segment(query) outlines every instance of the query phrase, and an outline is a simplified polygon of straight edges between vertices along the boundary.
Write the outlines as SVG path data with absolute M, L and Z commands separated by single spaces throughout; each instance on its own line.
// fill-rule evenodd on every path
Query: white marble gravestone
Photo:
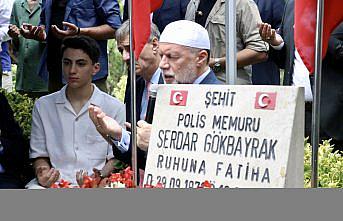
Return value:
M 163 85 L 158 88 L 156 105 L 144 179 L 144 184 L 156 185 L 159 181 L 167 188 L 196 188 L 206 180 L 212 183 L 215 188 L 227 187 L 254 188 L 266 188 L 303 187 L 304 121 L 304 89 L 299 87 L 267 86 L 198 85 Z

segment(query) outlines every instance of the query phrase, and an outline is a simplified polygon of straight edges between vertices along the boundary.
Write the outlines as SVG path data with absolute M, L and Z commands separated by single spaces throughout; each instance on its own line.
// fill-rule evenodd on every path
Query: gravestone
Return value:
M 155 185 L 159 182 L 167 188 L 198 188 L 206 179 L 216 188 L 228 187 L 233 188 L 262 188 L 303 187 L 304 123 L 304 89 L 299 87 L 281 86 L 247 86 L 217 85 L 159 85 L 157 96 L 144 180 L 144 184 Z

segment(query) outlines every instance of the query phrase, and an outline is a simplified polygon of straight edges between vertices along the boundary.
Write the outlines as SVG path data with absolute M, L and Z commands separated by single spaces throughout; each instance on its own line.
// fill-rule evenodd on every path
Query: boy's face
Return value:
M 62 68 L 64 77 L 69 87 L 74 88 L 79 88 L 84 86 L 88 84 L 91 84 L 92 78 L 100 69 L 99 63 L 93 64 L 90 58 L 83 50 L 79 49 L 68 48 L 63 52 L 62 63 Z

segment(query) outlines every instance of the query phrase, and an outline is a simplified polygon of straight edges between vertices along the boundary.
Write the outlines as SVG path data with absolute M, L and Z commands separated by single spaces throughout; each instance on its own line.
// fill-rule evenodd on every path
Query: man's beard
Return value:
M 191 84 L 196 80 L 197 76 L 196 72 L 196 68 L 195 64 L 193 64 L 189 63 L 188 65 L 183 68 L 183 69 L 179 71 L 181 73 L 176 75 L 175 74 L 174 72 L 175 79 L 178 83 L 179 84 Z

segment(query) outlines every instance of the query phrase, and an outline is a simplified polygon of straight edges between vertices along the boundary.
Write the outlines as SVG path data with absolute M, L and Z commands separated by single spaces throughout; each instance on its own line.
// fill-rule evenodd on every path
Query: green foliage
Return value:
M 108 41 L 109 61 L 109 75 L 107 79 L 108 89 L 108 93 L 111 95 L 116 97 L 122 101 L 124 100 L 124 96 L 126 84 L 126 70 L 125 66 L 122 61 L 122 57 L 118 50 L 117 51 L 116 41 L 112 39 Z
M 126 85 L 127 79 L 127 75 L 122 75 L 120 79 L 118 84 L 117 85 L 114 89 L 112 96 L 114 96 L 119 99 L 119 100 L 124 101 Z
M 320 144 L 318 152 L 318 187 L 337 188 L 343 188 L 343 159 L 341 155 L 337 151 L 332 153 L 333 147 L 330 143 L 330 140 L 324 140 L 322 144 Z M 311 185 L 311 156 L 312 152 L 311 149 L 311 145 L 305 141 L 304 164 L 304 178 L 305 187 L 309 188 Z
M 7 92 L 1 89 L 0 88 L 5 95 L 14 113 L 15 120 L 16 120 L 21 128 L 22 128 L 23 132 L 25 138 L 29 139 L 31 131 L 32 110 L 34 104 L 34 100 L 30 98 L 26 95 L 22 95 L 16 92 Z
M 17 69 L 17 65 L 16 64 L 12 64 L 11 66 L 12 78 L 13 86 L 13 90 L 15 90 L 16 77 Z

